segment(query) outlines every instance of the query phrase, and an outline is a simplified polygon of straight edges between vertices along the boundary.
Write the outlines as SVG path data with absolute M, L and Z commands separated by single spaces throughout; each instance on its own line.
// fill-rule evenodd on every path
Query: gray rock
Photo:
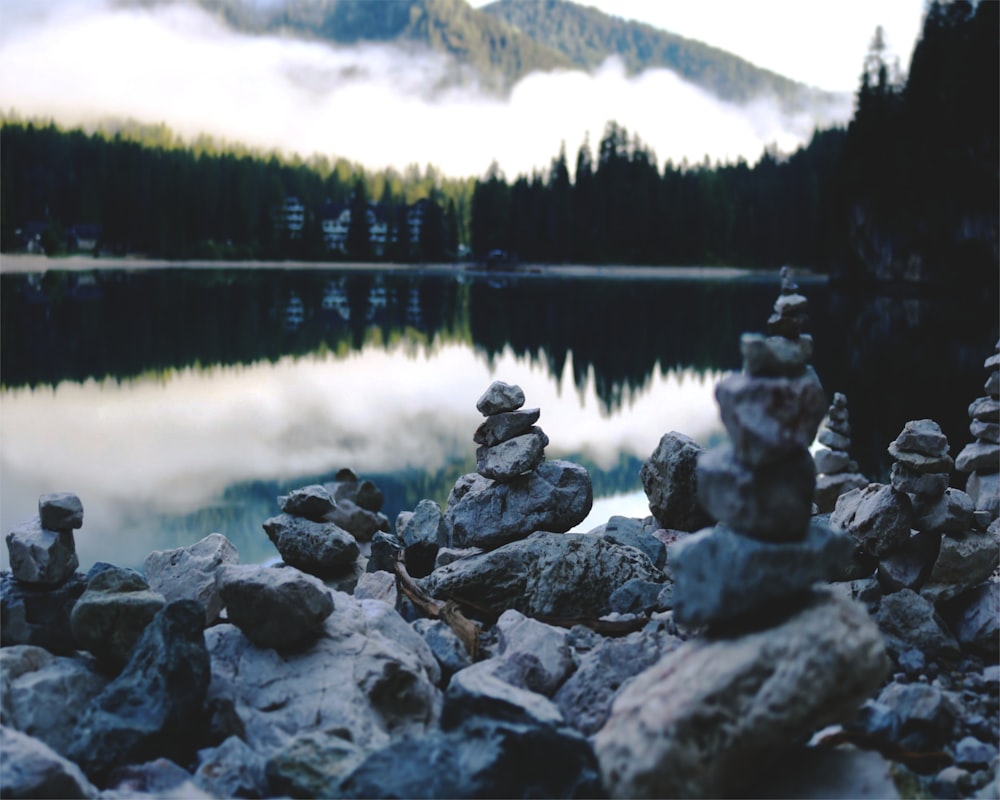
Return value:
M 610 717 L 593 741 L 606 788 L 612 797 L 718 797 L 739 792 L 768 769 L 789 743 L 823 726 L 850 719 L 861 702 L 881 683 L 890 666 L 878 631 L 861 606 L 823 591 L 802 609 L 775 626 L 733 638 L 689 640 L 635 678 L 614 701 Z
M 848 434 L 841 431 L 836 430 L 836 426 L 832 426 L 828 425 L 818 432 L 817 441 L 821 444 L 835 451 L 847 452 L 850 448 L 851 442 Z
M 403 737 L 424 735 L 438 720 L 442 698 L 435 684 L 440 677 L 440 668 L 423 639 L 388 605 L 372 600 L 358 601 L 343 593 L 334 593 L 334 611 L 325 621 L 323 635 L 308 648 L 284 653 L 255 647 L 234 625 L 217 625 L 204 632 L 212 668 L 211 701 L 231 703 L 244 725 L 246 743 L 267 759 L 292 744 L 298 736 L 336 732 L 363 750 L 371 750 Z
M 70 623 L 75 642 L 114 669 L 124 665 L 132 655 L 133 648 L 148 625 L 165 604 L 165 599 L 161 594 L 151 591 L 146 581 L 139 573 L 129 569 L 107 565 L 97 565 L 91 571 L 86 591 L 82 594 L 71 612 Z
M 956 721 L 962 713 L 961 705 L 951 694 L 929 684 L 921 683 L 900 684 L 894 682 L 885 687 L 878 696 L 878 702 L 889 708 L 897 720 L 896 745 L 916 751 L 932 751 L 950 740 Z
M 537 427 L 526 433 L 504 441 L 494 446 L 481 446 L 476 450 L 477 472 L 484 477 L 501 482 L 507 482 L 525 473 L 536 469 L 544 459 L 544 449 L 549 443 L 548 437 Z
M 0 647 L 22 644 L 39 646 L 57 654 L 68 654 L 79 648 L 71 630 L 70 617 L 73 607 L 86 588 L 86 579 L 77 572 L 60 586 L 52 587 L 27 584 L 17 581 L 10 572 L 3 572 L 0 576 Z
M 722 445 L 703 454 L 697 463 L 698 499 L 711 516 L 732 528 L 755 538 L 767 541 L 789 541 L 801 539 L 812 515 L 812 503 L 816 480 L 813 460 L 805 448 L 789 451 L 779 460 L 769 462 L 752 469 L 740 462 L 729 445 Z
M 894 441 L 887 447 L 889 454 L 906 466 L 910 471 L 922 473 L 950 473 L 954 467 L 954 461 L 949 455 L 945 454 L 938 456 L 930 456 L 915 452 L 900 449 Z
M 252 750 L 248 745 L 236 736 L 231 736 L 217 747 L 202 750 L 198 752 L 198 765 L 194 777 L 194 782 L 215 797 L 266 797 L 270 794 L 266 770 L 267 766 L 266 761 Z
M 995 399 L 1000 398 L 1000 372 L 993 370 L 989 375 L 984 384 L 984 390 L 986 391 L 987 395 Z
M 778 460 L 791 453 L 809 447 L 827 410 L 825 394 L 814 372 L 809 368 L 804 376 L 796 378 L 758 378 L 740 374 L 729 375 L 717 384 L 715 394 L 723 423 L 728 433 L 737 459 L 748 466 L 757 466 Z
M 272 755 L 267 762 L 267 775 L 274 792 L 292 797 L 306 797 L 327 798 L 340 797 L 340 782 L 363 762 L 368 753 L 348 740 L 324 732 L 307 734 L 295 737 L 283 748 Z
M 447 534 L 441 509 L 433 500 L 423 499 L 417 505 L 401 536 L 405 552 L 407 570 L 413 578 L 425 577 L 434 567 L 439 548 L 446 542 Z
M 505 675 L 503 665 L 526 655 L 531 657 L 532 662 L 519 685 L 532 691 L 551 697 L 575 667 L 565 629 L 551 626 L 525 616 L 519 612 L 512 609 L 504 612 L 497 621 L 496 626 L 499 637 L 500 654 L 496 657 L 501 665 L 501 676 Z
M 765 336 L 754 333 L 744 333 L 741 337 L 740 347 L 743 358 L 743 371 L 750 376 L 759 377 L 796 377 L 802 374 L 812 355 L 813 349 L 812 336 L 802 335 L 795 341 L 781 336 Z
M 931 657 L 953 657 L 958 655 L 958 644 L 947 629 L 932 603 L 912 590 L 903 589 L 883 597 L 874 617 L 886 639 L 886 644 L 893 653 L 901 653 L 914 646 Z
M 61 755 L 68 752 L 74 727 L 87 704 L 105 688 L 108 678 L 95 670 L 82 659 L 53 656 L 40 648 L 23 645 L 0 649 L 0 684 L 3 690 L 3 724 L 39 739 Z
M 523 391 L 519 386 L 507 384 L 501 381 L 494 381 L 477 401 L 476 406 L 477 410 L 485 416 L 514 411 L 523 406 L 525 399 Z
M 713 521 L 698 502 L 698 491 L 696 470 L 698 458 L 706 450 L 691 438 L 683 434 L 672 431 L 662 436 L 656 448 L 640 469 L 640 479 L 649 502 L 650 511 L 662 527 L 679 530 L 692 531 L 697 530 Z
M 654 664 L 663 656 L 680 646 L 681 640 L 667 631 L 663 624 L 653 623 L 640 631 L 635 631 L 622 638 L 600 637 L 595 646 L 579 655 L 577 667 L 552 698 L 569 724 L 584 735 L 591 736 L 601 729 L 607 720 L 614 699 L 633 677 Z
M 935 533 L 917 532 L 878 563 L 878 580 L 886 593 L 894 592 L 904 588 L 918 590 L 929 578 L 940 548 L 941 536 Z
M 154 551 L 145 560 L 143 568 L 150 589 L 162 595 L 168 602 L 181 599 L 195 599 L 205 607 L 206 625 L 211 625 L 218 619 L 223 603 L 216 586 L 215 573 L 221 565 L 238 563 L 239 555 L 236 546 L 220 533 L 212 533 L 189 547 Z
M 901 432 L 894 441 L 895 446 L 900 450 L 924 455 L 937 458 L 947 454 L 949 447 L 948 441 L 937 422 L 930 419 L 923 419 L 906 422 Z
M 649 533 L 641 520 L 616 515 L 610 518 L 604 529 L 603 537 L 615 544 L 634 547 L 645 553 L 653 564 L 660 570 L 664 567 L 666 559 L 666 547 L 664 543 L 650 532 Z
M 840 496 L 830 517 L 830 525 L 849 533 L 865 551 L 879 558 L 885 556 L 909 538 L 913 520 L 912 502 L 907 495 L 883 484 L 871 484 L 862 489 L 855 489 Z
M 212 796 L 206 793 L 194 783 L 193 776 L 186 770 L 168 759 L 162 757 L 139 764 L 120 765 L 114 769 L 109 779 L 109 788 L 100 794 L 100 800 L 134 800 L 135 798 L 154 797 L 158 800 L 211 800 Z
M 79 566 L 75 545 L 74 535 L 71 530 L 60 531 L 42 528 L 40 518 L 36 517 L 13 528 L 6 537 L 11 570 L 15 579 L 24 583 L 57 586 L 71 578 Z
M 367 511 L 376 513 L 380 511 L 384 502 L 384 496 L 381 490 L 370 480 L 360 480 L 350 469 L 339 470 L 335 477 L 335 482 L 326 485 L 334 500 L 338 504 L 345 500 Z
M 995 521 L 1000 515 L 1000 473 L 987 474 L 979 472 L 974 472 L 969 475 L 966 485 L 966 491 L 976 504 L 976 509 L 986 511 Z
M 748 617 L 777 602 L 804 592 L 816 583 L 838 577 L 855 547 L 850 538 L 817 521 L 808 526 L 806 537 L 800 542 L 775 543 L 759 541 L 743 536 L 720 524 L 683 539 L 667 551 L 674 579 L 673 608 L 675 620 L 682 625 L 694 627 Z
M 665 586 L 662 582 L 656 582 L 637 579 L 632 579 L 614 591 L 609 599 L 611 611 L 623 614 L 648 614 L 654 611 L 665 610 L 672 607 L 673 590 L 669 584 Z M 668 585 L 669 591 L 663 594 Z
M 485 552 L 484 548 L 470 547 L 468 548 L 440 548 L 436 557 L 434 567 L 436 569 L 459 560 L 465 558 Z
M 960 472 L 980 471 L 986 473 L 994 473 L 1000 470 L 1000 444 L 986 441 L 977 441 L 966 445 L 956 458 L 955 467 Z
M 285 562 L 289 565 L 310 574 L 323 578 L 331 577 L 338 572 L 345 571 L 355 560 L 360 553 L 355 537 L 333 522 L 319 523 L 285 514 L 271 518 L 263 523 L 263 528 Z
M 567 461 L 556 460 L 544 462 L 536 471 L 518 477 L 507 483 L 496 483 L 477 475 L 478 482 L 464 482 L 461 490 L 456 486 L 445 512 L 445 523 L 448 534 L 448 546 L 460 548 L 474 546 L 489 549 L 523 538 L 536 531 L 564 532 L 585 519 L 593 504 L 593 492 L 589 474 L 582 466 Z
M 333 612 L 333 600 L 329 590 L 316 578 L 291 567 L 266 567 L 254 565 L 224 565 L 217 570 L 216 577 L 219 593 L 226 607 L 229 622 L 235 625 L 258 647 L 270 647 L 281 650 L 299 647 L 315 639 L 321 632 L 324 620 Z
M 344 497 L 337 499 L 337 506 L 326 515 L 326 520 L 352 535 L 358 542 L 369 542 L 378 531 L 388 531 L 390 526 L 388 518 L 383 514 L 363 507 L 350 498 Z
M 1000 400 L 987 396 L 975 399 L 969 406 L 968 411 L 970 418 L 986 422 L 993 422 L 1000 423 Z
M 843 451 L 837 451 L 824 448 L 817 451 L 813 454 L 816 472 L 826 474 L 834 474 L 845 471 L 850 467 L 852 459 L 848 453 Z
M 534 725 L 561 727 L 564 723 L 560 710 L 542 694 L 517 685 L 499 674 L 501 663 L 492 659 L 473 665 L 455 673 L 450 680 L 445 697 L 445 705 L 442 717 L 442 728 L 457 727 L 463 720 L 476 716 L 506 720 Z
M 98 792 L 77 765 L 63 757 L 39 740 L 6 726 L 0 726 L 0 783 L 5 797 L 20 798 L 97 798 Z
M 493 414 L 489 416 L 482 422 L 473 435 L 473 440 L 477 444 L 491 447 L 526 433 L 530 430 L 540 416 L 540 409 L 533 408 Z
M 917 495 L 929 498 L 937 498 L 942 496 L 949 485 L 951 475 L 947 472 L 937 473 L 922 473 L 909 469 L 904 463 L 897 461 L 891 466 L 891 484 L 894 489 L 912 495 Z
M 81 500 L 77 495 L 70 493 L 48 493 L 40 496 L 38 504 L 41 527 L 53 531 L 63 531 L 81 528 L 83 523 L 83 509 Z
M 989 577 L 997 566 L 1000 559 L 1000 544 L 995 534 L 969 533 L 963 536 L 942 536 L 940 551 L 927 582 L 970 588 Z
M 997 748 L 971 736 L 965 736 L 955 744 L 955 762 L 960 766 L 971 768 L 981 768 L 987 766 L 997 755 Z
M 994 661 L 1000 656 L 1000 584 L 995 580 L 990 580 L 975 587 L 955 600 L 948 612 L 951 627 L 960 645 L 965 649 Z
M 451 597 L 499 612 L 512 608 L 532 617 L 598 617 L 610 611 L 610 595 L 630 579 L 662 580 L 663 576 L 643 553 L 633 548 L 613 544 L 603 538 L 580 534 L 561 534 L 538 532 L 521 541 L 513 542 L 491 551 L 457 561 L 437 569 L 421 581 L 423 588 L 435 597 L 446 598 Z
M 378 600 L 386 603 L 391 606 L 395 606 L 398 595 L 396 576 L 392 573 L 386 571 L 378 570 L 373 572 L 367 572 L 360 577 L 353 593 L 354 597 L 359 600 L 366 599 Z
M 383 571 L 392 573 L 394 569 L 394 562 L 396 554 L 403 549 L 402 540 L 389 532 L 379 531 L 372 538 L 369 557 L 366 568 L 367 572 Z
M 201 721 L 210 677 L 209 657 L 203 637 L 204 615 L 202 607 L 194 600 L 180 600 L 165 606 L 143 632 L 126 667 L 86 708 L 74 730 L 74 742 L 68 754 L 94 780 L 101 782 L 113 766 L 162 756 L 183 764 L 191 756 Z
M 334 498 L 324 486 L 317 484 L 313 484 L 293 491 L 288 494 L 277 498 L 278 505 L 284 513 L 318 522 L 324 522 L 327 514 L 333 511 L 336 506 Z
M 976 439 L 986 442 L 996 443 L 1000 442 L 1000 423 L 991 423 L 973 419 L 970 423 L 970 433 Z
M 919 495 L 915 496 L 913 504 L 914 517 L 912 525 L 915 530 L 955 534 L 967 531 L 972 527 L 975 507 L 973 500 L 966 493 L 954 488 L 948 488 L 941 496 L 934 500 L 926 500 Z
M 833 475 L 827 474 L 816 475 L 816 485 L 813 500 L 817 507 L 817 512 L 827 514 L 833 511 L 840 496 L 856 489 L 862 489 L 868 485 L 869 481 L 864 475 L 854 472 L 844 472 Z
M 422 636 L 431 650 L 441 669 L 442 677 L 446 682 L 455 673 L 470 666 L 472 662 L 470 655 L 461 641 L 450 627 L 444 621 L 421 618 L 411 623 L 412 627 Z
M 971 775 L 966 769 L 953 765 L 938 772 L 930 782 L 930 788 L 931 796 L 938 798 L 963 798 L 969 796 L 969 790 L 971 786 Z

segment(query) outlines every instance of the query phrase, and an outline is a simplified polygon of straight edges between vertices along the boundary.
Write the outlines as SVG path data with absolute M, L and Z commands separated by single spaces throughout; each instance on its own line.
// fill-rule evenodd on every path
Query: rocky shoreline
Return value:
M 37 517 L 6 534 L 12 571 L 0 575 L 0 794 L 5 797 L 969 797 L 1000 796 L 1000 521 L 1000 346 L 986 361 L 985 395 L 969 405 L 971 442 L 952 460 L 949 444 L 933 420 L 913 420 L 887 448 L 896 460 L 888 486 L 867 481 L 851 460 L 847 399 L 836 391 L 830 399 L 812 368 L 806 298 L 786 273 L 765 334 L 743 334 L 743 372 L 725 377 L 715 391 L 729 443 L 708 452 L 682 433 L 667 432 L 641 470 L 651 514 L 644 519 L 615 517 L 587 534 L 566 533 L 587 516 L 593 501 L 589 474 L 576 463 L 545 459 L 548 438 L 520 388 L 497 381 L 478 400 L 477 471 L 458 479 L 444 509 L 429 499 L 388 521 L 378 487 L 343 469 L 330 484 L 303 487 L 277 499 L 280 513 L 261 524 L 281 560 L 275 565 L 241 564 L 234 545 L 217 532 L 186 548 L 150 553 L 141 572 L 101 563 L 80 574 L 74 538 L 83 526 L 83 502 L 71 493 L 42 495 Z

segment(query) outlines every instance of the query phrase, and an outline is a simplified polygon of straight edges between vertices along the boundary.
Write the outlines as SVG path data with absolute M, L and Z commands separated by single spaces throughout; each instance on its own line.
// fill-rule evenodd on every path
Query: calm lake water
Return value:
M 665 432 L 677 429 L 709 447 L 725 438 L 712 392 L 724 372 L 740 368 L 739 333 L 763 330 L 778 290 L 778 273 L 571 269 L 501 276 L 451 270 L 185 265 L 99 261 L 69 264 L 5 260 L 0 278 L 0 521 L 5 531 L 36 513 L 39 493 L 72 490 L 84 501 L 85 521 L 76 538 L 83 570 L 98 560 L 138 567 L 151 550 L 190 544 L 216 530 L 235 542 L 245 563 L 276 556 L 260 524 L 278 511 L 276 495 L 309 483 L 329 481 L 344 466 L 383 488 L 389 520 L 428 497 L 443 504 L 456 478 L 474 469 L 473 432 L 481 420 L 474 403 L 493 379 L 521 385 L 550 440 L 547 455 L 585 463 L 595 484 L 595 512 L 577 529 L 588 530 L 615 514 L 648 515 L 637 472 Z M 942 424 L 955 455 L 970 438 L 966 408 L 983 391 L 983 361 L 998 340 L 997 302 L 993 296 L 955 296 L 940 292 L 872 295 L 839 291 L 821 280 L 798 279 L 810 302 L 815 368 L 829 395 L 842 390 L 850 402 L 854 455 L 870 478 L 884 481 L 891 463 L 885 448 L 908 419 L 931 418 Z

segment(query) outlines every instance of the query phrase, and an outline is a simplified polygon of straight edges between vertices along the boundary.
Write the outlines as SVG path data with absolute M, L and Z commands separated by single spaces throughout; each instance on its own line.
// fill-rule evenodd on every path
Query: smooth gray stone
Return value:
M 723 423 L 728 433 L 737 458 L 747 466 L 756 466 L 778 460 L 789 453 L 810 446 L 827 409 L 825 394 L 814 372 L 810 368 L 799 378 L 760 378 L 739 374 L 729 375 L 716 385 L 715 393 Z
M 833 450 L 837 451 L 848 452 L 851 446 L 851 442 L 849 437 L 846 433 L 839 432 L 832 427 L 827 426 L 820 430 L 817 439 L 819 443 Z
M 498 611 L 513 608 L 528 616 L 563 618 L 600 617 L 610 611 L 610 596 L 618 588 L 633 578 L 655 581 L 665 579 L 644 554 L 634 548 L 616 545 L 599 536 L 538 532 L 525 539 L 438 568 L 419 583 L 432 595 L 442 599 L 453 598 Z
M 902 451 L 913 452 L 935 458 L 947 455 L 949 447 L 948 441 L 937 422 L 929 419 L 907 421 L 901 432 L 894 441 L 897 448 Z
M 550 443 L 547 435 L 540 429 L 536 427 L 526 433 L 490 447 L 481 446 L 476 450 L 477 472 L 484 477 L 501 482 L 506 482 L 514 479 L 525 473 L 535 470 L 544 461 L 544 448 Z
M 862 474 L 855 472 L 843 472 L 832 475 L 824 474 L 817 475 L 816 482 L 816 487 L 813 500 L 817 507 L 817 512 L 821 514 L 827 514 L 833 511 L 840 496 L 854 489 L 863 488 L 869 484 L 869 480 Z
M 318 522 L 324 521 L 325 516 L 335 509 L 336 503 L 332 495 L 323 485 L 313 484 L 293 491 L 277 498 L 278 505 L 284 513 Z
M 915 530 L 948 533 L 962 533 L 972 528 L 975 505 L 971 497 L 961 490 L 949 488 L 938 498 L 934 499 L 915 496 L 913 504 L 914 518 L 912 525 Z
M 50 530 L 42 527 L 40 518 L 36 517 L 13 528 L 6 536 L 11 571 L 16 580 L 33 585 L 58 586 L 71 578 L 79 566 L 74 537 L 72 530 Z
M 81 528 L 83 523 L 83 507 L 80 498 L 72 493 L 48 493 L 40 496 L 38 501 L 39 515 L 42 527 L 50 530 L 61 531 Z
M 2 724 L 0 728 L 0 781 L 5 797 L 20 798 L 64 798 L 68 800 L 98 797 L 98 791 L 75 763 L 61 756 L 40 740 Z
M 913 591 L 906 588 L 884 596 L 874 617 L 886 640 L 886 644 L 893 653 L 898 654 L 910 648 L 915 647 L 932 658 L 944 657 L 949 658 L 957 656 L 959 652 L 957 643 L 930 601 Z
M 86 588 L 87 582 L 82 574 L 76 573 L 64 583 L 56 587 L 32 585 L 17 581 L 10 572 L 3 572 L 0 576 L 0 648 L 15 645 L 35 645 L 57 654 L 69 654 L 80 647 L 73 636 L 70 620 L 72 609 Z
M 781 336 L 765 336 L 753 333 L 743 333 L 740 344 L 743 358 L 743 371 L 749 375 L 759 377 L 795 377 L 801 375 L 813 352 L 812 336 L 802 335 L 795 341 Z
M 988 473 L 1000 471 L 1000 444 L 983 441 L 977 441 L 966 445 L 956 458 L 955 467 L 959 472 L 968 472 L 977 471 Z
M 778 543 L 758 541 L 741 535 L 721 524 L 684 538 L 667 550 L 674 580 L 673 601 L 674 618 L 678 623 L 692 628 L 741 618 L 748 620 L 757 612 L 782 600 L 802 593 L 818 582 L 839 578 L 845 563 L 849 562 L 855 545 L 851 538 L 833 530 L 821 523 L 813 522 L 802 541 Z
M 206 611 L 206 625 L 212 625 L 219 617 L 223 604 L 218 592 L 215 578 L 217 569 L 222 565 L 239 563 L 239 556 L 236 546 L 220 533 L 212 533 L 199 541 L 187 547 L 152 552 L 145 560 L 143 568 L 150 589 L 161 594 L 167 602 L 182 599 L 194 599 L 202 604 Z
M 513 411 L 522 407 L 525 401 L 523 390 L 518 385 L 511 385 L 501 381 L 494 381 L 477 401 L 476 406 L 477 410 L 485 416 Z
M 831 525 L 850 534 L 865 551 L 878 558 L 885 556 L 909 538 L 914 516 L 911 500 L 908 495 L 883 484 L 870 484 L 864 488 L 852 490 L 839 497 L 830 518 Z
M 1000 400 L 987 396 L 975 399 L 969 406 L 968 411 L 970 418 L 986 422 L 1000 423 Z
M 970 423 L 969 429 L 971 434 L 974 438 L 985 442 L 1000 443 L 1000 423 L 990 422 L 984 422 L 979 420 L 973 419 Z
M 450 498 L 444 516 L 448 537 L 448 546 L 456 548 L 477 547 L 489 549 L 523 538 L 536 531 L 564 532 L 583 521 L 592 508 L 593 490 L 589 474 L 584 467 L 567 461 L 555 460 L 545 462 L 536 470 L 504 483 L 495 482 L 478 475 L 458 480 Z
M 917 532 L 879 562 L 877 577 L 886 594 L 905 588 L 917 590 L 926 582 L 929 577 L 940 548 L 941 536 L 935 533 Z
M 675 530 L 694 531 L 709 524 L 713 521 L 699 504 L 696 470 L 698 459 L 705 449 L 691 438 L 681 433 L 670 431 L 661 437 L 657 447 L 640 468 L 640 480 L 649 502 L 649 509 L 662 527 Z
M 358 543 L 350 533 L 332 522 L 319 523 L 285 514 L 270 518 L 263 523 L 263 528 L 285 562 L 291 566 L 322 578 L 330 577 L 352 565 L 359 554 Z
M 226 607 L 228 620 L 235 625 L 257 646 L 286 650 L 301 646 L 317 638 L 322 631 L 324 620 L 333 612 L 334 604 L 330 591 L 318 579 L 292 567 L 268 567 L 256 565 L 224 565 L 217 570 L 216 577 L 219 592 Z
M 816 451 L 813 455 L 816 472 L 823 474 L 836 474 L 844 471 L 848 469 L 852 460 L 848 452 L 842 451 L 837 451 L 824 448 Z
M 782 459 L 751 469 L 739 462 L 729 445 L 722 445 L 702 455 L 697 465 L 698 496 L 701 503 L 712 517 L 742 533 L 765 541 L 788 541 L 801 539 L 805 535 L 812 513 L 812 502 L 816 481 L 814 461 L 804 447 L 786 454 Z
M 984 362 L 984 368 L 986 369 L 997 370 L 1000 366 L 1000 353 L 995 353 L 988 357 Z
M 912 471 L 923 473 L 950 473 L 954 467 L 954 461 L 949 455 L 929 456 L 919 453 L 900 449 L 894 441 L 887 448 L 889 453 L 896 459 Z
M 902 462 L 897 461 L 892 464 L 891 471 L 891 484 L 893 488 L 909 495 L 917 495 L 928 498 L 937 498 L 942 496 L 949 485 L 950 479 L 950 473 L 946 472 L 936 473 L 923 473 L 910 469 Z
M 528 432 L 540 417 L 540 409 L 534 408 L 499 413 L 490 415 L 482 422 L 473 435 L 473 441 L 480 445 L 493 446 Z
M 990 473 L 972 472 L 966 482 L 966 491 L 976 504 L 976 509 L 988 512 L 994 521 L 1000 514 L 1000 473 Z

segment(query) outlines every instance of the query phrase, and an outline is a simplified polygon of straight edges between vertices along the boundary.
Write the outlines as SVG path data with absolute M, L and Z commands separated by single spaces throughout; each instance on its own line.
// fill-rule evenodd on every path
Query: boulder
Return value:
M 521 435 L 492 446 L 481 445 L 476 452 L 477 472 L 484 477 L 506 483 L 522 474 L 536 469 L 544 459 L 544 449 L 550 441 L 542 430 L 536 427 Z
M 278 505 L 284 513 L 318 522 L 326 521 L 326 516 L 336 508 L 336 502 L 331 494 L 323 485 L 314 484 L 293 491 L 277 498 Z
M 611 797 L 717 797 L 739 793 L 746 785 L 772 767 L 784 747 L 826 725 L 849 720 L 865 697 L 879 686 L 890 666 L 879 632 L 860 605 L 825 591 L 817 593 L 808 604 L 774 627 L 731 638 L 689 640 L 636 677 L 614 701 L 609 719 L 593 740 L 605 785 Z
M 929 584 L 942 584 L 959 587 L 959 590 L 972 587 L 989 577 L 996 568 L 1000 559 L 1000 542 L 995 534 L 969 533 L 962 536 L 946 536 L 942 537 L 940 550 L 928 580 Z
M 167 605 L 155 617 L 136 644 L 132 657 L 121 673 L 85 709 L 74 730 L 73 743 L 68 754 L 94 780 L 101 782 L 114 765 L 142 761 L 161 756 L 183 764 L 193 756 L 194 743 L 198 741 L 210 676 L 209 657 L 203 636 L 204 610 L 195 600 L 180 600 Z
M 909 538 L 913 520 L 912 502 L 907 495 L 883 484 L 871 484 L 863 489 L 856 489 L 840 496 L 830 517 L 831 526 L 847 532 L 871 555 L 882 558 Z
M 6 536 L 11 570 L 15 579 L 24 583 L 51 586 L 58 586 L 71 578 L 79 566 L 74 537 L 72 530 L 51 530 L 43 527 L 39 518 L 35 518 L 15 527 Z
M 955 467 L 958 471 L 963 472 L 981 471 L 987 473 L 992 473 L 1000 471 L 1000 444 L 986 441 L 976 441 L 966 445 L 956 458 Z
M 740 532 L 761 540 L 781 542 L 801 539 L 810 521 L 816 477 L 813 460 L 805 448 L 790 451 L 778 460 L 773 460 L 751 469 L 740 462 L 729 445 L 722 445 L 702 455 L 698 462 L 698 499 L 712 517 Z
M 529 616 L 542 617 L 598 617 L 610 611 L 609 598 L 615 590 L 632 578 L 663 581 L 664 577 L 641 551 L 584 534 L 562 534 L 538 532 L 523 540 L 510 543 L 491 551 L 457 561 L 437 569 L 421 581 L 423 588 L 435 597 L 456 599 L 499 612 L 511 608 Z
M 957 598 L 951 603 L 944 613 L 957 640 L 963 649 L 981 656 L 994 663 L 1000 658 L 1000 582 L 994 579 L 980 584 Z
M 488 446 L 493 446 L 526 433 L 531 429 L 540 416 L 540 409 L 533 408 L 493 414 L 489 416 L 482 422 L 473 435 L 473 439 L 476 444 Z
M 715 394 L 723 423 L 729 435 L 736 458 L 745 465 L 755 467 L 778 460 L 791 453 L 809 447 L 827 410 L 825 394 L 814 372 L 809 367 L 805 374 L 796 378 L 763 378 L 740 374 L 729 375 L 717 384 Z
M 137 571 L 100 563 L 91 568 L 86 591 L 82 594 L 72 610 L 70 621 L 74 639 L 82 647 L 113 668 L 119 668 L 128 661 L 138 640 L 149 623 L 164 606 L 166 601 L 162 595 L 149 589 L 148 583 Z
M 143 570 L 150 589 L 162 595 L 167 602 L 182 599 L 195 599 L 205 607 L 205 625 L 211 625 L 218 619 L 223 603 L 216 585 L 216 572 L 220 566 L 239 563 L 239 556 L 236 546 L 220 533 L 212 533 L 197 542 L 187 547 L 151 552 L 144 561 Z
M 232 735 L 217 747 L 205 749 L 198 752 L 198 764 L 193 781 L 213 797 L 220 798 L 237 797 L 241 798 L 268 797 L 270 793 L 267 776 L 267 762 L 238 737 Z
M 368 753 L 353 743 L 334 734 L 313 732 L 294 737 L 288 744 L 273 754 L 267 761 L 266 773 L 274 793 L 295 797 L 307 797 L 324 798 L 341 797 L 340 788 L 341 781 L 363 762 Z
M 354 536 L 332 522 L 319 523 L 285 514 L 271 518 L 263 523 L 263 528 L 286 564 L 321 578 L 328 578 L 345 571 L 353 564 L 359 554 L 358 544 Z
M 932 457 L 939 457 L 947 454 L 949 447 L 948 441 L 937 422 L 930 419 L 907 421 L 894 443 L 899 450 L 917 453 Z
M 48 493 L 40 496 L 38 503 L 40 523 L 42 528 L 57 531 L 63 531 L 81 528 L 83 523 L 83 509 L 81 500 L 77 495 L 70 493 Z
M 499 655 L 495 657 L 501 667 L 498 674 L 506 678 L 509 674 L 518 673 L 522 676 L 518 684 L 534 692 L 551 697 L 575 667 L 572 653 L 567 641 L 567 630 L 548 625 L 526 616 L 510 608 L 497 619 L 496 628 L 499 638 Z M 515 665 L 506 670 L 505 665 Z
M 477 401 L 476 408 L 482 415 L 487 416 L 514 411 L 522 407 L 525 401 L 525 397 L 523 391 L 519 386 L 511 385 L 501 381 L 494 381 Z
M 699 457 L 706 450 L 687 435 L 672 431 L 662 436 L 656 448 L 640 469 L 640 479 L 649 502 L 650 511 L 662 527 L 693 532 L 713 522 L 698 501 L 698 491 L 696 470 Z
M 359 601 L 344 593 L 333 593 L 334 611 L 324 622 L 322 635 L 310 647 L 284 653 L 254 646 L 234 625 L 221 624 L 204 632 L 212 668 L 211 700 L 230 702 L 243 722 L 247 745 L 268 759 L 289 746 L 300 736 L 334 731 L 367 752 L 408 736 L 424 735 L 438 720 L 442 697 L 436 686 L 441 672 L 427 644 L 389 605 L 375 600 Z
M 914 517 L 912 526 L 915 530 L 953 534 L 967 531 L 972 527 L 975 504 L 965 492 L 949 487 L 937 498 L 933 500 L 925 499 L 918 495 L 914 499 L 913 505 Z
M 253 565 L 224 565 L 217 570 L 216 579 L 219 593 L 226 607 L 228 620 L 242 631 L 249 640 L 259 647 L 270 647 L 280 650 L 301 647 L 319 636 L 325 619 L 333 612 L 333 601 L 330 591 L 316 578 L 291 567 L 268 567 Z
M 98 797 L 98 791 L 75 763 L 61 756 L 44 743 L 26 734 L 3 725 L 0 729 L 0 782 L 4 797 L 21 798 L 92 798 Z
M 810 523 L 803 541 L 776 543 L 756 540 L 743 536 L 721 524 L 685 538 L 668 550 L 668 559 L 674 579 L 673 598 L 674 619 L 680 624 L 691 627 L 749 618 L 768 607 L 808 590 L 815 583 L 837 578 L 850 558 L 855 545 L 851 539 L 820 522 Z
M 78 572 L 58 586 L 32 585 L 17 581 L 9 571 L 0 575 L 0 646 L 5 647 L 18 644 L 37 645 L 57 654 L 70 654 L 79 647 L 73 635 L 70 620 L 72 609 L 86 588 L 87 580 Z
M 874 618 L 886 639 L 886 646 L 896 655 L 914 647 L 933 658 L 940 657 L 950 658 L 958 656 L 958 646 L 931 602 L 910 589 L 904 589 L 883 597 Z
M 546 461 L 536 470 L 504 483 L 497 483 L 478 475 L 458 483 L 450 496 L 444 517 L 449 547 L 463 548 L 474 546 L 489 549 L 523 538 L 536 531 L 565 532 L 585 519 L 592 507 L 593 493 L 589 472 L 583 467 L 565 460 Z

